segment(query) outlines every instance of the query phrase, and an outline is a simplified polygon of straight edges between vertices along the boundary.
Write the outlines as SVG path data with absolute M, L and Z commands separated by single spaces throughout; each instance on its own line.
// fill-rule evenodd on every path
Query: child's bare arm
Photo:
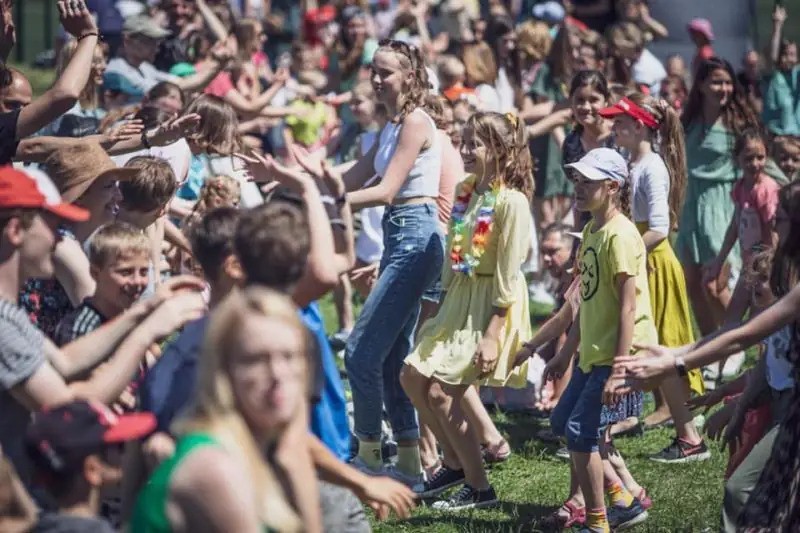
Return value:
M 618 273 L 615 278 L 617 292 L 619 296 L 619 311 L 620 315 L 619 330 L 615 353 L 615 357 L 626 356 L 630 354 L 632 345 L 636 311 L 636 278 L 626 273 Z

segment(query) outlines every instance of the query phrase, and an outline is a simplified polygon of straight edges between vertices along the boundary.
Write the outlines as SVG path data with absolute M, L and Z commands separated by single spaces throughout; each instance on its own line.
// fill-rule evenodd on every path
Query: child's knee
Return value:
M 600 440 L 599 431 L 592 431 L 579 421 L 575 420 L 571 420 L 566 423 L 565 434 L 567 442 L 567 449 L 572 452 L 588 453 L 599 452 L 599 448 Z

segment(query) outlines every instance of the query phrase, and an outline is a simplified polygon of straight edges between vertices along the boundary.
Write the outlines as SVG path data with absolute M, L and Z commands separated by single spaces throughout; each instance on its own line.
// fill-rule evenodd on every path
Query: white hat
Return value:
M 532 13 L 534 17 L 550 24 L 556 24 L 562 22 L 566 16 L 566 12 L 562 4 L 556 1 L 546 1 L 548 2 L 539 3 L 533 6 Z
M 624 158 L 615 150 L 608 148 L 598 148 L 590 151 L 577 162 L 565 165 L 566 168 L 572 168 L 588 179 L 595 181 L 614 180 L 621 184 L 625 183 L 628 178 L 628 166 Z

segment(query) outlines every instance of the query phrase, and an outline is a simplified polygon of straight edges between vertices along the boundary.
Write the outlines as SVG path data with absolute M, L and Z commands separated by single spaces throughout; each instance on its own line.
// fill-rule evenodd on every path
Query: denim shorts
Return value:
M 551 414 L 551 428 L 554 434 L 567 438 L 567 448 L 571 451 L 586 453 L 599 451 L 599 443 L 605 429 L 607 422 L 602 415 L 603 411 L 602 395 L 605 384 L 613 369 L 609 366 L 595 366 L 586 374 L 575 364 L 571 378 L 558 403 Z

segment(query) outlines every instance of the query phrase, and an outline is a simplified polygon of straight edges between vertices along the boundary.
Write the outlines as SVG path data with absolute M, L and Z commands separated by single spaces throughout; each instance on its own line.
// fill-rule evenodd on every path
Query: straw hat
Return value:
M 119 167 L 115 164 L 99 143 L 92 141 L 76 140 L 76 143 L 56 149 L 53 153 L 49 155 L 45 163 L 48 174 L 59 190 L 65 202 L 73 202 L 80 198 L 96 180 L 107 177 L 120 181 L 132 179 L 137 175 L 138 169 Z

